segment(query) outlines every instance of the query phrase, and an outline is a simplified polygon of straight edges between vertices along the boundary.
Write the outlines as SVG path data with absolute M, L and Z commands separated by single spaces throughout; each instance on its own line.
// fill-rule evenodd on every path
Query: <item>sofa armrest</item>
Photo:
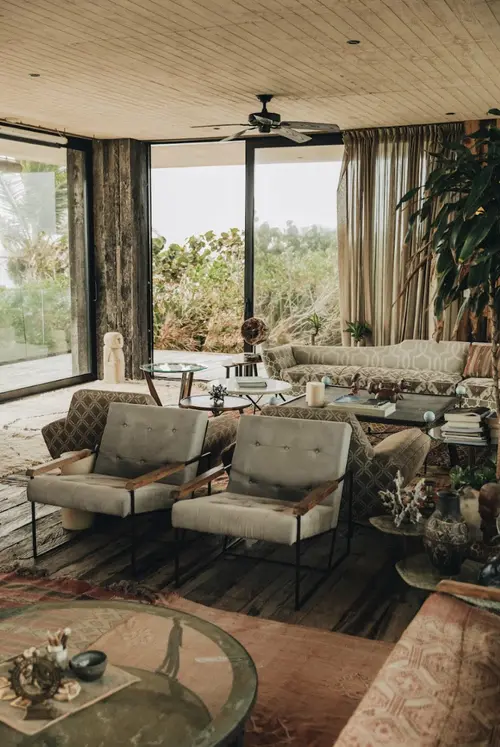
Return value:
M 384 439 L 374 447 L 374 459 L 383 462 L 386 468 L 395 475 L 399 469 L 404 479 L 405 486 L 416 475 L 423 465 L 429 451 L 431 443 L 430 437 L 417 428 L 412 428 L 394 433 Z
M 37 466 L 38 467 L 31 468 L 26 471 L 26 475 L 30 477 L 35 477 L 35 476 L 63 468 L 65 466 L 86 458 L 92 455 L 92 451 L 88 449 L 84 449 L 82 450 L 72 452 L 65 456 Z
M 61 418 L 46 425 L 42 428 L 41 432 L 50 455 L 54 459 L 59 457 L 64 452 L 71 449 L 62 448 L 61 445 L 66 443 L 65 430 L 66 418 Z
M 285 369 L 290 368 L 296 365 L 296 361 L 294 355 L 292 346 L 290 344 L 287 344 L 272 348 L 267 348 L 262 350 L 262 358 L 267 373 L 270 378 L 281 380 L 283 376 L 281 372 Z

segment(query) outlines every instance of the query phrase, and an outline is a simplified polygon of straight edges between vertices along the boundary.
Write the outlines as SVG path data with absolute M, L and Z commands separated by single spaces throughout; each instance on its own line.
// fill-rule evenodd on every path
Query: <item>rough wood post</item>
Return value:
M 102 351 L 104 334 L 109 331 L 118 331 L 124 336 L 125 374 L 127 379 L 143 378 L 139 365 L 148 361 L 150 352 L 150 317 L 149 298 L 150 259 L 149 144 L 129 139 L 95 141 L 93 155 L 94 187 L 94 222 L 95 268 L 97 291 L 96 323 L 97 343 L 98 375 L 102 377 Z
M 86 157 L 83 151 L 68 149 L 67 154 L 68 217 L 69 261 L 71 301 L 71 338 L 72 376 L 91 372 L 88 288 L 87 231 L 86 196 Z M 94 289 L 90 289 L 92 296 Z

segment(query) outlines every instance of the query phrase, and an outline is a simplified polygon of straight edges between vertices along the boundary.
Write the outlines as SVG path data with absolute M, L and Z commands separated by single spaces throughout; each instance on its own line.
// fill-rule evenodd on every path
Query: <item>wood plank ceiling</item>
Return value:
M 271 108 L 285 118 L 335 122 L 345 128 L 447 121 L 484 117 L 489 107 L 500 105 L 500 0 L 0 0 L 0 119 L 43 125 L 85 135 L 163 139 L 221 134 L 212 130 L 191 130 L 190 126 L 221 122 L 245 122 L 249 112 L 258 110 L 253 94 L 270 91 L 278 96 Z

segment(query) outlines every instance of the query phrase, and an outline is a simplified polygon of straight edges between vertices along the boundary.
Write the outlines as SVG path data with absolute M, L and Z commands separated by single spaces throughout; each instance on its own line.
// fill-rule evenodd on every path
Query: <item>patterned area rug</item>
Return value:
M 9 614 L 9 609 L 41 602 L 124 599 L 167 605 L 210 621 L 234 636 L 250 653 L 257 666 L 259 681 L 258 701 L 248 725 L 245 744 L 249 747 L 331 747 L 392 649 L 390 644 L 314 629 L 255 618 L 206 607 L 172 595 L 160 598 L 146 589 L 134 588 L 135 596 L 126 593 L 133 588 L 126 585 L 106 588 L 93 587 L 83 581 L 37 578 L 9 573 L 0 575 L 0 618 Z

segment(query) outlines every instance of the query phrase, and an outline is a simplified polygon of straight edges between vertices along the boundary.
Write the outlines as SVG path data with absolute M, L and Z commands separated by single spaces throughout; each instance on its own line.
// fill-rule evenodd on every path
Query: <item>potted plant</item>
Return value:
M 315 345 L 315 341 L 317 336 L 321 329 L 323 323 L 322 320 L 316 312 L 315 312 L 306 319 L 312 330 L 310 338 L 311 345 Z
M 371 328 L 369 324 L 363 321 L 348 321 L 346 324 L 346 328 L 344 331 L 350 334 L 357 346 L 364 346 L 366 341 L 365 340 L 371 333 Z
M 467 309 L 478 319 L 488 309 L 491 321 L 491 343 L 495 404 L 498 416 L 500 411 L 499 375 L 500 347 L 500 130 L 493 122 L 458 142 L 446 142 L 439 153 L 435 153 L 435 165 L 424 184 L 407 192 L 399 202 L 397 209 L 411 208 L 407 239 L 419 225 L 421 242 L 404 288 L 420 270 L 430 262 L 435 267 L 438 283 L 434 301 L 434 310 L 437 321 L 436 340 L 441 338 L 443 327 L 443 312 L 455 301 L 461 302 L 456 327 Z M 488 114 L 500 118 L 500 109 L 490 109 Z M 500 461 L 497 456 L 496 478 L 500 479 Z

